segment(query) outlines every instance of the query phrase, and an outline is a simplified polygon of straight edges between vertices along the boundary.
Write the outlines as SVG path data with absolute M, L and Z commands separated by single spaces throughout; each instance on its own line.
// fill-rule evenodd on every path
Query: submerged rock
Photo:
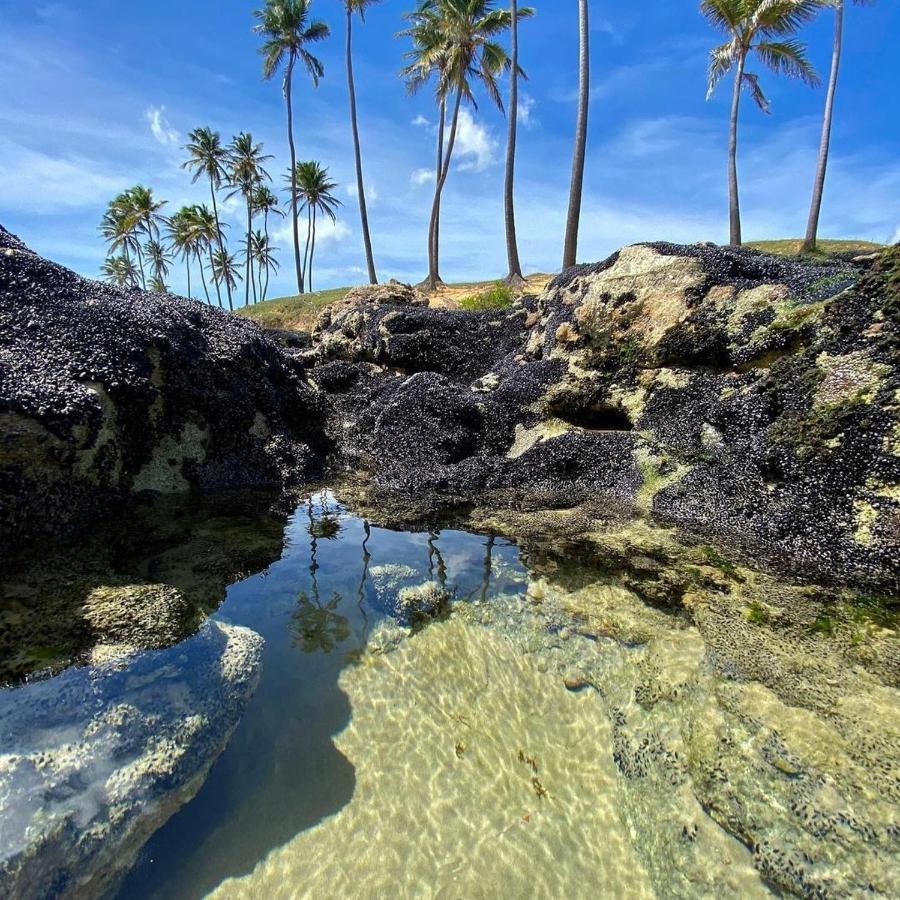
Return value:
M 167 493 L 240 487 L 284 487 L 304 481 L 322 471 L 321 407 L 296 364 L 254 323 L 179 297 L 116 288 L 85 279 L 32 253 L 8 233 L 0 230 L 0 539 L 7 550 L 46 535 L 53 536 L 86 521 L 123 495 L 144 491 Z
M 0 693 L 0 878 L 8 895 L 23 898 L 99 896 L 112 892 L 149 836 L 198 791 L 210 767 L 227 742 L 258 682 L 262 639 L 251 630 L 210 622 L 193 638 L 172 649 L 143 653 L 126 662 L 69 670 L 54 678 Z

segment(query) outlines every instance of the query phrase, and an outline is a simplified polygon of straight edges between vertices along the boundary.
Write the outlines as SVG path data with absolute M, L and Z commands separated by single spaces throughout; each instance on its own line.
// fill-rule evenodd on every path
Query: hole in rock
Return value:
M 572 425 L 586 430 L 608 432 L 628 432 L 633 430 L 633 423 L 625 411 L 618 407 L 604 404 L 579 404 L 575 402 L 571 402 L 553 410 L 558 417 Z

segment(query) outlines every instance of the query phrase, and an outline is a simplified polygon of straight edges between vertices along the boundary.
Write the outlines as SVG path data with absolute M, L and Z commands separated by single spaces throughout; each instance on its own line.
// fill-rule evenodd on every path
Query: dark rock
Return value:
M 143 490 L 170 492 L 245 487 L 287 488 L 320 474 L 324 455 L 322 403 L 307 384 L 302 370 L 254 323 L 182 298 L 111 287 L 83 278 L 32 253 L 6 231 L 0 233 L 0 444 L 0 538 L 6 550 L 45 535 L 59 534 L 107 508 L 114 499 Z

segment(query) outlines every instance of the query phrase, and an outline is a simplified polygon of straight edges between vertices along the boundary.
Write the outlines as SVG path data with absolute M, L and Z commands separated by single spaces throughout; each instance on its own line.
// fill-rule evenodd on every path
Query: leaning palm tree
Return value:
M 230 255 L 224 250 L 217 250 L 213 252 L 212 263 L 212 267 L 214 275 L 221 283 L 228 285 L 233 292 L 241 278 L 240 268 L 235 255 Z
M 514 193 L 515 165 L 518 123 L 518 80 L 520 72 L 518 61 L 518 7 L 517 0 L 510 0 L 511 40 L 510 96 L 508 114 L 508 130 L 504 188 L 504 210 L 508 263 L 507 283 L 513 286 L 520 286 L 524 283 L 518 249 L 514 207 Z
M 289 180 L 296 184 L 298 197 L 301 201 L 301 207 L 307 211 L 307 237 L 303 263 L 308 291 L 312 291 L 313 258 L 315 250 L 317 217 L 319 213 L 326 215 L 332 222 L 336 221 L 337 208 L 342 202 L 333 195 L 338 184 L 330 180 L 327 169 L 323 167 L 316 161 L 300 161 L 297 165 Z
M 473 88 L 474 81 L 479 81 L 490 99 L 503 111 L 503 104 L 497 82 L 500 73 L 511 68 L 511 62 L 505 50 L 493 39 L 509 28 L 512 20 L 509 10 L 494 9 L 494 0 L 423 0 L 418 10 L 406 17 L 412 25 L 402 33 L 413 38 L 414 48 L 406 57 L 412 61 L 404 70 L 410 90 L 416 90 L 436 71 L 438 101 L 453 98 L 450 130 L 440 170 L 436 175 L 436 185 L 429 230 L 434 246 L 427 283 L 432 290 L 442 283 L 438 267 L 437 248 L 439 244 L 438 225 L 441 198 L 448 176 L 457 132 L 460 106 L 464 100 L 477 109 Z M 530 17 L 535 13 L 532 7 L 518 9 L 518 18 Z
M 258 230 L 251 235 L 251 255 L 255 263 L 259 287 L 259 296 L 261 301 L 265 301 L 268 288 L 270 273 L 278 271 L 279 265 L 276 256 L 276 252 L 268 236 L 265 232 Z
M 249 133 L 242 132 L 234 138 L 229 148 L 229 161 L 228 182 L 232 189 L 228 196 L 230 198 L 239 194 L 245 198 L 247 210 L 247 229 L 245 241 L 246 252 L 245 257 L 245 306 L 249 304 L 250 283 L 252 279 L 250 248 L 250 236 L 252 232 L 253 204 L 254 193 L 263 181 L 271 180 L 263 165 L 271 156 L 262 153 L 262 144 L 256 144 Z
M 845 5 L 844 0 L 830 0 L 835 12 L 835 26 L 831 67 L 827 90 L 819 154 L 808 223 L 802 252 L 812 252 L 816 250 L 818 231 L 829 153 L 835 97 L 842 53 L 844 10 Z M 875 0 L 852 0 L 857 5 L 871 5 Z
M 212 306 L 206 280 L 204 255 L 208 258 L 210 270 L 213 274 L 213 279 L 217 282 L 215 275 L 213 263 L 213 249 L 217 242 L 217 236 L 219 232 L 214 213 L 205 205 L 200 204 L 190 207 L 190 227 L 193 238 L 193 251 L 200 270 L 201 279 L 207 301 Z M 222 307 L 221 294 L 218 298 L 219 307 Z
M 589 80 L 589 21 L 587 0 L 579 0 L 579 90 L 575 140 L 563 256 L 563 269 L 576 265 L 582 200 L 586 150 L 590 91 Z
M 730 119 L 728 165 L 730 245 L 741 246 L 742 240 L 737 168 L 737 154 L 739 110 L 742 89 L 746 87 L 761 110 L 769 112 L 770 105 L 762 90 L 758 76 L 746 71 L 747 59 L 753 54 L 765 66 L 776 73 L 798 78 L 812 87 L 819 83 L 819 78 L 807 57 L 805 44 L 791 38 L 803 24 L 811 20 L 829 0 L 702 0 L 700 10 L 713 27 L 726 34 L 728 40 L 711 50 L 708 78 L 708 99 L 725 75 L 733 69 L 735 73 Z
M 323 40 L 330 35 L 328 24 L 318 20 L 310 21 L 311 0 L 266 0 L 265 6 L 253 14 L 259 22 L 253 30 L 265 39 L 260 51 L 263 56 L 263 75 L 268 80 L 284 65 L 283 91 L 286 103 L 291 174 L 296 170 L 296 156 L 293 127 L 292 93 L 294 68 L 298 61 L 304 64 L 316 87 L 325 71 L 321 62 L 306 49 L 306 45 Z M 291 196 L 294 253 L 298 290 L 303 294 L 304 288 L 299 246 L 298 202 L 296 182 L 292 181 Z
M 352 21 L 354 12 L 358 13 L 362 21 L 364 21 L 366 8 L 381 0 L 343 0 L 346 16 L 346 60 L 350 113 L 351 130 L 354 147 L 357 189 L 360 212 L 361 226 L 369 280 L 371 284 L 377 284 L 377 277 L 375 268 L 368 220 L 367 203 L 364 184 L 357 116 L 356 97 L 352 58 Z
M 201 176 L 206 176 L 209 182 L 212 207 L 216 228 L 216 242 L 219 250 L 224 251 L 224 242 L 217 207 L 217 192 L 227 178 L 228 149 L 222 144 L 220 134 L 207 127 L 200 127 L 190 132 L 188 144 L 184 148 L 189 154 L 189 158 L 182 164 L 182 168 L 189 170 L 193 173 L 192 183 L 196 183 Z M 230 289 L 226 284 L 226 291 L 230 309 L 234 308 Z M 215 283 L 220 307 L 222 305 L 219 280 L 215 279 Z
M 104 261 L 101 271 L 104 280 L 119 287 L 137 288 L 138 274 L 133 262 L 125 254 L 109 257 Z

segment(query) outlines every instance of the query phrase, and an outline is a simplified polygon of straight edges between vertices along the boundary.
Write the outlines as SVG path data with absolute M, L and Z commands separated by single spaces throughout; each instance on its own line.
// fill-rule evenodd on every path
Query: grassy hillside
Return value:
M 310 330 L 323 307 L 344 297 L 350 288 L 344 287 L 317 292 L 273 299 L 237 310 L 237 314 L 251 318 L 265 327 L 299 330 Z M 448 285 L 429 294 L 431 305 L 457 308 L 462 300 L 490 289 L 495 285 L 495 281 L 483 281 Z M 528 292 L 540 293 L 552 276 L 540 274 L 527 277 Z
M 884 245 L 867 241 L 849 240 L 818 240 L 816 253 L 811 255 L 826 257 L 837 255 L 872 253 L 883 249 Z M 748 242 L 746 246 L 772 254 L 783 255 L 800 255 L 803 239 L 782 239 L 774 240 Z

